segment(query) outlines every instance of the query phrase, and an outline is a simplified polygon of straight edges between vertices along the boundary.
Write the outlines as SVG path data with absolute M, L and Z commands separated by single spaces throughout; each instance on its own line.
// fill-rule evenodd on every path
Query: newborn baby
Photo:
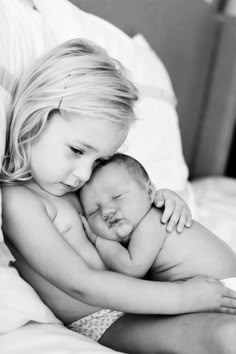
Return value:
M 87 235 L 94 244 L 107 267 L 111 270 L 137 277 L 147 277 L 153 280 L 172 281 L 183 280 L 200 275 L 207 275 L 219 279 L 236 277 L 236 254 L 228 245 L 199 223 L 194 221 L 192 227 L 187 229 L 179 236 L 175 230 L 170 233 L 166 233 L 166 227 L 160 222 L 161 212 L 157 208 L 151 207 L 156 190 L 143 166 L 136 160 L 124 154 L 116 154 L 110 159 L 102 162 L 95 169 L 91 178 L 80 191 L 80 198 L 86 219 L 82 217 Z

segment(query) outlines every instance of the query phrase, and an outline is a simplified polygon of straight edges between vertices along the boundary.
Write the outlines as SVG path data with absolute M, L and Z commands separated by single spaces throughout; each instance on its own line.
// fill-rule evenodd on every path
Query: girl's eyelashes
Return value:
M 93 168 L 94 167 L 95 169 L 95 167 L 104 161 L 105 161 L 109 158 L 97 158 L 99 159 L 95 160 Z
M 80 149 L 70 146 L 71 151 L 75 154 L 78 155 L 83 155 L 84 153 L 85 152 Z
M 102 160 L 103 159 L 99 159 L 95 160 L 95 161 L 93 165 L 93 169 L 94 168 L 99 165 Z

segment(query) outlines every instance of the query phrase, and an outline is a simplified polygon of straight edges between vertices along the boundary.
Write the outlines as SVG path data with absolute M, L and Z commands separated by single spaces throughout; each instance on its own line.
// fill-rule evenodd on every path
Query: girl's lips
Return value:
M 62 185 L 71 191 L 75 191 L 79 189 L 80 185 L 79 183 L 77 186 L 70 185 L 62 182 Z

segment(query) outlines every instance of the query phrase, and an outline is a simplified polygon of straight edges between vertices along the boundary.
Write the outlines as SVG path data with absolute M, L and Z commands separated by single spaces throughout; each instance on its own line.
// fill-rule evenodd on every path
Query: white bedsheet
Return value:
M 0 350 L 1 354 L 54 354 L 70 354 L 74 353 L 93 354 L 113 353 L 115 352 L 100 345 L 77 333 L 67 329 L 61 325 L 50 324 L 28 323 L 28 324 L 13 331 L 7 333 L 0 336 Z

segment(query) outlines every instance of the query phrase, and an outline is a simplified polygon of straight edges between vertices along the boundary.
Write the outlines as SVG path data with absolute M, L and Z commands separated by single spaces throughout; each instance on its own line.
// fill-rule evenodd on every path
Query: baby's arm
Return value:
M 69 244 L 62 238 L 49 218 L 42 202 L 31 192 L 23 187 L 9 187 L 3 189 L 3 225 L 5 234 L 13 245 L 31 267 L 52 284 L 74 298 L 91 305 L 118 310 L 131 313 L 162 314 L 172 314 L 210 310 L 224 312 L 236 313 L 236 292 L 226 288 L 216 281 L 203 278 L 190 280 L 180 283 L 155 282 L 142 280 L 107 271 L 98 271 L 91 269 Z
M 128 248 L 125 248 L 120 242 L 105 239 L 101 237 L 97 237 L 95 241 L 95 245 L 102 259 L 109 269 L 131 276 L 142 278 L 147 273 L 157 256 L 165 238 L 166 233 L 165 226 L 160 222 L 161 212 L 154 208 L 153 207 L 134 231 L 131 236 Z

